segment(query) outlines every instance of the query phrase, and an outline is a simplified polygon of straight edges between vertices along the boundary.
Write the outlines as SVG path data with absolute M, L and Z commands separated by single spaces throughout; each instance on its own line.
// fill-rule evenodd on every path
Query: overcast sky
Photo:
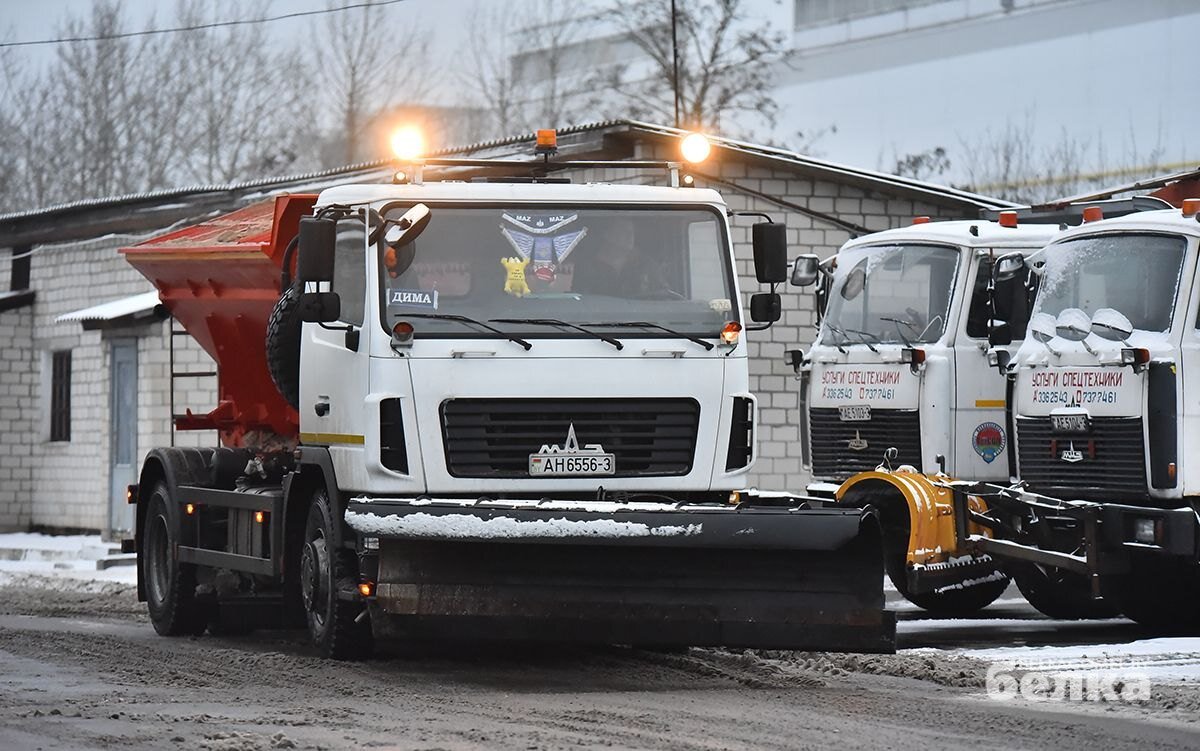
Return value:
M 914 50 L 936 52 L 898 61 L 882 69 L 836 74 L 809 81 L 781 81 L 775 92 L 781 108 L 781 119 L 774 133 L 755 127 L 755 135 L 794 142 L 797 129 L 808 132 L 836 126 L 813 147 L 821 156 L 862 166 L 889 168 L 900 155 L 942 146 L 950 151 L 952 170 L 941 179 L 963 181 L 965 143 L 990 130 L 1002 131 L 1008 123 L 1034 123 L 1038 140 L 1052 147 L 1065 133 L 1104 150 L 1106 164 L 1087 167 L 1106 169 L 1126 160 L 1133 142 L 1138 152 L 1161 148 L 1162 163 L 1176 167 L 1200 158 L 1200 150 L 1192 146 L 1191 126 L 1200 115 L 1200 98 L 1194 94 L 1192 42 L 1200 32 L 1200 3 L 1196 0 L 1085 0 L 1081 6 L 1087 14 L 1113 14 L 1123 19 L 1107 28 L 1089 28 L 1086 14 L 1064 27 L 1037 21 L 1005 45 L 988 44 L 987 30 L 950 34 L 945 40 L 911 39 Z M 435 62 L 450 69 L 466 58 L 467 17 L 476 2 L 493 3 L 531 23 L 528 0 L 408 0 L 392 8 L 392 18 L 421 24 L 433 34 Z M 86 15 L 94 0 L 0 0 L 0 34 L 15 40 L 54 37 L 67 13 Z M 759 19 L 769 19 L 777 30 L 790 32 L 793 0 L 746 0 L 750 12 Z M 134 28 L 141 28 L 157 12 L 160 24 L 170 22 L 174 0 L 124 0 Z M 275 36 L 307 35 L 319 17 L 274 22 L 259 28 Z M 272 0 L 270 14 L 324 9 L 327 0 Z M 19 48 L 14 52 L 34 64 L 52 59 L 54 46 Z M 939 58 L 947 39 L 979 46 Z M 444 104 L 461 95 L 460 87 L 444 87 Z M 851 57 L 877 54 L 872 50 L 847 50 Z M 970 33 L 985 35 L 972 43 Z M 814 63 L 801 59 L 800 68 Z

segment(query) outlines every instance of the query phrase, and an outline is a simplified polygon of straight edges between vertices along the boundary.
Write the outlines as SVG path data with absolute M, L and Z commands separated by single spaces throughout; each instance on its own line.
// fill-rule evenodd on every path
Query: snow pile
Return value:
M 703 524 L 651 526 L 641 523 L 602 519 L 576 521 L 559 518 L 531 521 L 524 521 L 502 516 L 488 519 L 469 514 L 454 514 L 436 515 L 420 512 L 401 516 L 393 514 L 384 516 L 347 511 L 345 520 L 352 528 L 363 534 L 375 536 L 389 536 L 424 539 L 479 539 L 484 540 L 574 538 L 628 538 L 694 536 L 701 533 Z
M 27 586 L 30 581 L 70 580 L 74 588 L 81 582 L 114 582 L 128 584 L 136 582 L 136 565 L 119 565 L 99 571 L 97 561 L 103 558 L 128 556 L 111 556 L 111 551 L 120 546 L 103 541 L 99 535 L 49 535 L 37 533 L 0 533 L 0 586 Z
M 1164 637 L 1138 640 L 1121 644 L 1105 644 L 1029 647 L 1005 647 L 969 650 L 970 657 L 994 663 L 1009 663 L 1019 670 L 1033 670 L 1049 672 L 1083 672 L 1125 670 L 1146 674 L 1155 684 L 1168 683 L 1200 683 L 1200 637 Z

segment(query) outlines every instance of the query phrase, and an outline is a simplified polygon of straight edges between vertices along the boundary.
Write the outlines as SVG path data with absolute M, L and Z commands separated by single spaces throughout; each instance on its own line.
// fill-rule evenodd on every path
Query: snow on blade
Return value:
M 523 521 L 501 516 L 486 520 L 470 514 L 456 514 L 436 515 L 420 512 L 402 516 L 393 514 L 384 516 L 347 511 L 346 522 L 355 530 L 365 535 L 433 539 L 517 539 L 540 538 L 616 538 L 688 536 L 700 534 L 703 524 L 651 526 L 641 523 L 602 519 L 575 521 L 560 518 L 531 521 Z

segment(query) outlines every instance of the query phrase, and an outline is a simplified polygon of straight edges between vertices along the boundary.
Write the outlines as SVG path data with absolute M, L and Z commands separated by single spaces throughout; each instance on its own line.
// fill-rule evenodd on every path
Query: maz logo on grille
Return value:
M 869 446 L 868 441 L 862 438 L 858 430 L 856 429 L 854 438 L 851 439 L 847 439 L 847 449 L 855 451 L 861 451 L 866 450 Z
M 1071 441 L 1070 448 L 1062 451 L 1060 457 L 1062 461 L 1070 463 L 1077 463 L 1082 461 L 1084 457 L 1083 452 L 1076 449 Z

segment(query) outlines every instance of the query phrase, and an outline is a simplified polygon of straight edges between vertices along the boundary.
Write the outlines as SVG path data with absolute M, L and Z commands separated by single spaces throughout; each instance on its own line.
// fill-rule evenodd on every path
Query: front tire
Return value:
M 1114 618 L 1120 611 L 1109 601 L 1092 599 L 1088 581 L 1084 576 L 1055 568 L 1043 568 L 1032 563 L 1017 569 L 1014 577 L 1017 587 L 1028 602 L 1043 615 L 1056 620 L 1076 620 Z
M 371 654 L 373 644 L 369 620 L 356 621 L 364 608 L 359 601 L 338 596 L 340 592 L 355 592 L 358 583 L 357 559 L 354 553 L 337 545 L 337 517 L 325 488 L 314 491 L 305 528 L 304 541 L 300 552 L 299 571 L 301 600 L 304 606 L 310 638 L 323 657 L 339 660 L 363 659 Z
M 196 573 L 194 565 L 178 563 L 176 548 L 179 541 L 178 514 L 170 514 L 169 489 L 160 481 L 153 489 L 143 528 L 143 553 L 139 558 L 151 622 L 157 633 L 164 636 L 197 635 L 203 633 L 208 623 L 207 615 L 196 597 Z

